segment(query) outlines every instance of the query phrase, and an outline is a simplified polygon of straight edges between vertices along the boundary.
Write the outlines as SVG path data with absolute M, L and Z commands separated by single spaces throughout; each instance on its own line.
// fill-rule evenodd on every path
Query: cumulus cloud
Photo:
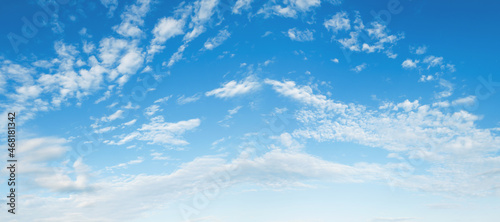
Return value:
M 143 19 L 145 15 L 149 12 L 150 8 L 151 2 L 150 0 L 138 0 L 135 4 L 127 6 L 124 13 L 121 16 L 122 22 L 118 25 L 112 28 L 119 34 L 125 37 L 132 37 L 136 38 L 141 36 L 143 33 L 141 27 L 144 23 Z
M 350 25 L 350 21 L 348 17 L 346 12 L 339 12 L 334 15 L 328 20 L 325 20 L 324 25 L 328 30 L 331 30 L 336 33 L 337 32 L 341 30 L 346 30 L 346 31 L 350 30 L 351 26 Z
M 415 60 L 407 59 L 402 63 L 402 67 L 406 69 L 409 69 L 416 68 L 418 63 L 419 63 L 419 60 Z

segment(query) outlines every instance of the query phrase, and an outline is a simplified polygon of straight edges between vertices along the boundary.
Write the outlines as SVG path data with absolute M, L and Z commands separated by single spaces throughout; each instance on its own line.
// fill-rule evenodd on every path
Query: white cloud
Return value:
M 123 125 L 128 126 L 132 125 L 136 123 L 137 119 L 133 119 L 133 120 L 123 123 Z
M 272 34 L 274 32 L 270 31 L 266 31 L 261 37 L 266 37 Z
M 252 76 L 249 76 L 244 79 L 237 82 L 234 80 L 228 82 L 222 85 L 222 87 L 213 90 L 205 93 L 206 96 L 214 96 L 220 98 L 228 98 L 237 96 L 253 92 L 259 88 L 260 86 L 259 82 L 257 81 L 256 77 Z
M 426 161 L 430 166 L 425 174 L 416 173 L 412 165 L 406 170 L 395 175 L 387 182 L 392 186 L 399 186 L 411 189 L 418 189 L 427 191 L 453 193 L 461 195 L 483 195 L 495 192 L 491 187 L 496 186 L 494 180 L 477 179 L 478 171 L 489 172 L 492 166 L 500 166 L 500 159 L 489 155 L 500 150 L 500 138 L 490 129 L 481 129 L 474 123 L 481 118 L 463 110 L 441 110 L 441 105 L 429 105 L 421 104 L 416 100 L 412 102 L 408 100 L 396 104 L 388 103 L 379 111 L 370 109 L 361 105 L 336 103 L 321 95 L 313 94 L 308 86 L 297 86 L 291 81 L 280 82 L 272 80 L 265 80 L 273 85 L 276 92 L 313 107 L 304 107 L 297 111 L 295 116 L 302 126 L 290 134 L 295 137 L 312 139 L 322 142 L 350 142 L 376 148 L 381 148 L 413 161 Z M 334 105 L 344 108 L 338 109 L 325 109 Z M 466 98 L 461 102 L 470 102 L 472 98 Z M 479 168 L 470 169 L 471 163 Z
M 125 12 L 121 16 L 122 21 L 120 25 L 114 26 L 113 29 L 119 34 L 126 37 L 132 37 L 136 38 L 141 36 L 143 33 L 140 27 L 144 24 L 143 17 L 149 12 L 150 8 L 151 0 L 137 0 L 136 4 L 130 5 L 126 7 Z
M 150 156 L 153 156 L 153 160 L 170 160 L 171 158 L 167 156 L 162 156 L 164 155 L 163 153 L 155 152 L 150 154 L 152 155 Z
M 457 106 L 472 106 L 476 101 L 476 96 L 468 96 L 466 97 L 460 98 L 453 101 L 452 104 L 452 105 Z
M 367 65 L 368 64 L 365 63 L 361 64 L 357 66 L 356 66 L 353 68 L 351 70 L 357 73 L 361 72 L 362 70 L 366 69 Z
M 419 82 L 425 82 L 435 80 L 435 77 L 432 75 L 421 75 L 421 79 L 420 77 Z
M 424 63 L 428 64 L 428 69 L 432 67 L 439 66 L 443 63 L 443 57 L 438 57 L 434 56 L 430 55 L 432 56 L 428 56 L 423 60 L 423 64 Z
M 419 101 L 417 100 L 413 101 L 415 102 L 410 102 L 407 98 L 407 100 L 394 106 L 393 110 L 397 111 L 400 107 L 401 108 L 406 112 L 408 112 L 415 109 L 419 107 Z
M 167 96 L 154 101 L 154 103 L 164 103 L 168 101 L 172 96 L 170 95 L 171 96 Z
M 310 41 L 314 40 L 313 33 L 307 29 L 303 31 L 298 30 L 295 28 L 293 28 L 288 30 L 287 34 L 290 39 L 294 41 L 302 41 L 300 42 L 306 41 Z
M 144 160 L 144 158 L 142 157 L 138 157 L 137 159 L 133 160 L 131 160 L 125 163 L 121 163 L 110 167 L 106 167 L 106 170 L 111 170 L 111 171 L 115 169 L 124 169 L 128 168 L 128 166 L 142 163 Z
M 118 110 L 112 114 L 108 116 L 105 116 L 100 119 L 103 122 L 108 122 L 113 121 L 119 118 L 123 118 L 123 112 L 124 114 L 123 110 Z
M 43 137 L 41 138 L 33 138 L 20 141 L 23 145 L 17 148 L 17 156 L 23 160 L 23 167 L 19 167 L 19 173 L 25 186 L 32 187 L 39 187 L 50 190 L 53 192 L 72 192 L 85 191 L 90 189 L 89 180 L 89 171 L 87 166 L 79 158 L 72 163 L 67 163 L 65 167 L 60 167 L 61 164 L 59 163 L 66 153 L 72 149 L 68 145 L 69 140 L 55 137 Z
M 218 34 L 214 37 L 207 40 L 204 44 L 204 48 L 207 50 L 211 50 L 217 47 L 223 43 L 224 41 L 230 37 L 230 33 L 225 29 L 224 30 L 220 30 Z
M 158 107 L 160 106 L 158 105 L 150 105 L 152 106 L 147 107 L 144 112 L 145 112 L 145 115 L 150 116 L 154 115 L 155 113 L 159 111 L 164 111 Z
M 129 101 L 127 104 L 128 105 L 123 106 L 124 109 L 139 109 L 140 107 L 139 105 L 135 105 L 135 107 L 132 103 L 132 102 Z
M 364 25 L 358 12 L 356 18 L 349 27 L 353 26 L 352 31 L 347 34 L 350 36 L 344 37 L 340 34 L 332 36 L 343 48 L 351 51 L 371 53 L 378 52 L 385 53 L 388 57 L 393 59 L 397 57 L 397 54 L 393 53 L 392 48 L 400 40 L 405 37 L 402 33 L 395 35 L 391 34 L 387 28 L 387 26 L 377 21 L 372 21 L 368 27 Z M 348 20 L 344 20 L 340 18 L 348 19 L 342 12 L 339 16 L 338 21 L 340 19 L 339 23 L 333 22 L 337 19 L 333 20 L 331 24 L 325 22 L 325 27 L 328 29 L 333 29 L 337 25 L 342 24 L 342 29 L 347 29 Z
M 183 96 L 185 95 L 180 96 L 177 100 L 177 103 L 180 105 L 182 105 L 198 101 L 201 97 L 201 95 L 197 94 L 194 95 L 189 97 Z
M 120 56 L 120 55 L 124 53 L 128 47 L 128 43 L 126 40 L 113 38 L 114 37 L 108 37 L 110 38 L 105 38 L 100 41 L 99 53 L 100 51 L 99 57 L 104 65 L 108 65 L 108 66 L 112 65 L 117 61 Z
M 121 138 L 118 142 L 114 141 L 107 140 L 103 141 L 103 143 L 111 145 L 122 145 L 131 141 L 141 135 L 140 134 L 139 132 L 134 132 L 129 134 L 121 136 Z
M 264 83 L 271 85 L 275 91 L 279 93 L 284 96 L 289 97 L 304 103 L 310 105 L 323 109 L 345 109 L 344 105 L 336 103 L 332 100 L 327 99 L 327 97 L 323 95 L 317 95 L 313 94 L 311 87 L 307 86 L 298 87 L 293 81 L 286 81 L 282 82 L 274 80 L 265 79 Z
M 345 30 L 346 31 L 350 30 L 351 26 L 350 25 L 350 21 L 348 17 L 346 12 L 339 12 L 334 15 L 333 15 L 331 19 L 327 20 L 325 20 L 324 25 L 328 30 L 331 30 L 336 33 L 337 32 L 341 30 Z
M 224 127 L 229 127 L 229 121 L 234 117 L 232 116 L 238 113 L 238 112 L 242 107 L 243 106 L 238 106 L 233 109 L 229 110 L 228 109 L 228 114 L 222 120 L 218 121 L 219 125 L 223 126 Z
M 425 54 L 427 51 L 427 46 L 423 45 L 423 46 L 414 47 L 410 47 L 410 52 L 414 54 L 421 55 Z
M 235 14 L 240 14 L 242 9 L 245 10 L 249 9 L 251 4 L 253 0 L 237 0 L 237 1 L 233 7 L 232 9 L 232 13 Z
M 292 18 L 296 17 L 298 13 L 305 13 L 312 10 L 314 8 L 320 6 L 320 0 L 292 0 L 288 1 L 283 1 L 284 7 L 275 1 L 270 1 L 262 8 L 256 13 L 263 14 L 267 17 L 271 15 L 275 15 L 279 16 Z
M 339 63 L 339 60 L 336 58 L 330 60 L 335 63 Z
M 183 27 L 184 29 L 185 21 L 182 19 L 177 20 L 171 17 L 167 18 L 163 17 L 165 18 L 160 19 L 154 28 L 152 32 L 154 37 L 151 41 L 151 45 L 149 46 L 148 53 L 151 56 L 160 51 L 164 48 L 163 44 L 169 39 L 174 37 L 178 35 L 184 34 Z
M 415 60 L 407 59 L 402 63 L 402 67 L 406 69 L 409 69 L 416 68 L 418 63 L 419 63 L 419 60 Z
M 160 115 L 150 119 L 150 123 L 144 124 L 138 129 L 132 133 L 126 134 L 119 136 L 120 140 L 118 141 L 113 141 L 107 140 L 103 142 L 110 145 L 122 145 L 131 141 L 135 139 L 137 140 L 146 141 L 150 144 L 154 144 L 166 146 L 182 146 L 190 144 L 182 138 L 182 137 L 185 132 L 193 130 L 199 126 L 201 122 L 200 119 L 192 119 L 184 121 L 181 121 L 174 123 L 165 122 L 164 117 Z
M 109 9 L 108 13 L 108 17 L 112 17 L 118 5 L 118 0 L 100 0 L 100 1 L 105 7 Z
M 95 133 L 97 134 L 101 134 L 107 132 L 112 131 L 116 129 L 116 127 L 111 126 L 107 126 L 109 127 L 106 127 L 94 130 Z
M 301 152 L 286 152 L 275 150 L 251 159 L 243 155 L 230 161 L 217 156 L 202 156 L 183 164 L 172 173 L 151 175 L 142 174 L 138 175 L 121 175 L 111 180 L 101 180 L 92 185 L 96 188 L 92 192 L 76 193 L 62 197 L 53 197 L 33 195 L 28 195 L 21 199 L 24 208 L 37 215 L 37 219 L 56 222 L 69 221 L 123 221 L 143 218 L 145 209 L 137 208 L 138 204 L 142 206 L 153 206 L 146 210 L 157 210 L 182 197 L 189 199 L 197 194 L 192 191 L 197 188 L 203 195 L 216 184 L 219 188 L 226 188 L 230 186 L 249 183 L 272 188 L 304 186 L 304 182 L 318 180 L 325 180 L 335 182 L 355 182 L 372 181 L 382 177 L 386 171 L 397 167 L 389 165 L 365 164 L 346 165 L 330 162 Z M 31 217 L 26 214 L 20 214 L 18 219 L 22 221 L 29 221 Z M 157 157 L 164 158 L 161 153 L 152 153 L 153 159 Z M 141 162 L 142 157 L 124 164 Z M 149 187 L 145 191 L 144 187 Z
M 117 71 L 123 74 L 126 74 L 131 75 L 135 74 L 142 65 L 143 63 L 143 56 L 139 51 L 131 50 L 120 59 L 120 64 L 116 67 Z M 120 82 L 120 85 L 123 85 L 123 82 Z
M 103 70 L 109 72 L 108 79 L 111 81 L 118 79 L 117 81 L 120 86 L 123 86 L 128 80 L 130 76 L 136 74 L 138 70 L 142 67 L 144 60 L 144 54 L 141 49 L 136 46 L 137 42 L 130 42 L 126 40 L 109 37 L 110 38 L 105 38 L 100 41 L 99 53 L 99 57 L 102 62 L 101 64 L 111 71 Z
M 163 116 L 159 116 L 152 118 L 150 124 L 143 124 L 141 128 L 136 132 L 141 132 L 137 139 L 146 141 L 150 144 L 169 145 L 186 145 L 190 143 L 182 139 L 182 135 L 187 131 L 193 130 L 199 126 L 201 122 L 200 119 L 192 119 L 185 121 L 180 121 L 176 123 L 171 123 L 165 122 Z
M 445 98 L 451 96 L 453 94 L 454 88 L 452 83 L 448 81 L 443 79 L 439 79 L 439 84 L 444 90 L 436 94 L 436 98 Z
M 185 49 L 187 46 L 187 44 L 182 44 L 178 49 L 171 57 L 167 65 L 169 67 L 173 66 L 175 63 L 182 59 L 183 53 Z

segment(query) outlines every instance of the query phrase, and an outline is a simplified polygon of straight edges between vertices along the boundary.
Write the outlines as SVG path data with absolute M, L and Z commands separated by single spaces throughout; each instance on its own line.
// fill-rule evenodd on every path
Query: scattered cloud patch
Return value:
M 301 42 L 310 41 L 314 40 L 313 33 L 307 29 L 303 31 L 298 30 L 295 28 L 293 28 L 288 30 L 287 34 L 290 39 L 294 41 L 299 41 Z

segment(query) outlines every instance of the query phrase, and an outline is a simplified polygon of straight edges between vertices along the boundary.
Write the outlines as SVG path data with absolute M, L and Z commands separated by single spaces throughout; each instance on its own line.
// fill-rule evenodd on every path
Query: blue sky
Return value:
M 1 22 L 0 85 L 1 129 L 6 132 L 7 112 L 17 112 L 19 176 L 17 216 L 0 213 L 2 221 L 263 221 L 269 222 L 300 221 L 497 221 L 499 207 L 500 132 L 498 63 L 500 4 L 492 1 L 409 1 L 271 0 L 119 1 L 115 0 L 85 1 L 5 2 L 0 9 Z M 7 191 L 7 170 L 3 168 L 0 189 Z M 7 155 L 6 146 L 2 145 L 3 156 Z

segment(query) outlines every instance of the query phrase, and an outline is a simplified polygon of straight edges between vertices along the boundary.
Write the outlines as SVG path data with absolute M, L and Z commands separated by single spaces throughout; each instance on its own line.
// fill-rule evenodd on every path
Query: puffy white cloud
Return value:
M 418 63 L 419 63 L 419 60 L 415 60 L 407 59 L 402 63 L 402 67 L 406 69 L 409 69 L 416 68 Z
M 149 12 L 150 8 L 151 0 L 138 0 L 135 4 L 127 6 L 124 13 L 121 16 L 122 20 L 121 24 L 113 27 L 114 30 L 119 34 L 126 37 L 132 37 L 136 38 L 142 35 L 143 33 L 140 27 L 144 24 L 143 17 Z
M 415 102 L 410 102 L 407 98 L 405 101 L 394 106 L 393 110 L 397 110 L 396 111 L 400 108 L 401 108 L 406 112 L 408 112 L 415 109 L 419 107 L 419 101 L 417 100 L 413 101 Z
M 220 88 L 215 89 L 205 93 L 206 96 L 214 96 L 220 98 L 228 98 L 237 96 L 253 92 L 259 88 L 260 86 L 259 82 L 257 81 L 256 77 L 252 76 L 249 76 L 244 79 L 237 82 L 234 80 L 228 82 L 222 85 L 222 87 Z
M 336 33 L 337 32 L 341 30 L 346 30 L 346 31 L 350 30 L 351 26 L 350 25 L 350 21 L 348 17 L 346 12 L 339 12 L 334 15 L 329 20 L 325 20 L 324 25 L 328 30 L 331 30 Z
M 298 30 L 295 28 L 293 28 L 288 30 L 287 34 L 290 39 L 296 41 L 302 41 L 300 42 L 306 41 L 310 41 L 314 40 L 313 33 L 307 29 L 303 31 Z
M 99 45 L 99 57 L 104 65 L 110 66 L 114 64 L 119 58 L 128 48 L 129 44 L 126 40 L 113 38 L 114 37 L 108 37 L 110 38 L 105 38 L 100 41 Z
M 158 21 L 154 28 L 152 32 L 155 37 L 151 40 L 151 44 L 149 47 L 148 52 L 151 56 L 160 51 L 164 48 L 163 44 L 169 39 L 184 33 L 183 29 L 185 25 L 184 19 L 177 20 L 171 17 L 167 18 L 164 17 Z

